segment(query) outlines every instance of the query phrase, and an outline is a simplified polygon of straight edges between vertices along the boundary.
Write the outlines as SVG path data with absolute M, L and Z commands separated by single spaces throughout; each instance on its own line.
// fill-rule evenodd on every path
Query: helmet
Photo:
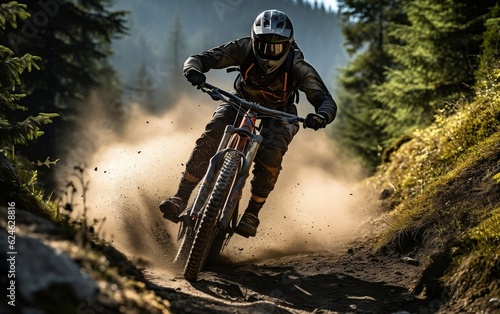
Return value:
M 257 61 L 267 74 L 276 70 L 285 60 L 288 55 L 293 38 L 293 28 L 291 22 L 284 12 L 273 9 L 264 11 L 258 15 L 253 24 L 251 34 L 254 55 L 256 56 Z

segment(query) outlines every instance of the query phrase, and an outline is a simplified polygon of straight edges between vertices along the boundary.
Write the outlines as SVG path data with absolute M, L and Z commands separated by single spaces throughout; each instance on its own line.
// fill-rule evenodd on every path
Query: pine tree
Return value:
M 14 51 L 21 53 L 28 51 L 42 58 L 38 65 L 42 71 L 32 72 L 25 76 L 22 87 L 27 96 L 22 102 L 29 103 L 27 114 L 32 114 L 35 110 L 58 112 L 62 118 L 55 121 L 51 128 L 47 129 L 44 137 L 34 143 L 35 149 L 27 150 L 23 153 L 35 160 L 43 160 L 48 156 L 58 156 L 64 152 L 58 152 L 58 146 L 70 140 L 71 132 L 79 113 L 79 107 L 84 105 L 83 101 L 93 91 L 100 89 L 104 91 L 108 100 L 102 102 L 109 106 L 116 106 L 119 101 L 118 81 L 113 71 L 107 62 L 107 58 L 112 53 L 110 44 L 115 37 L 126 32 L 124 16 L 126 12 L 110 12 L 109 7 L 113 1 L 109 0 L 68 0 L 48 1 L 26 0 L 31 17 L 25 20 L 17 30 L 11 32 L 2 40 L 11 44 Z M 116 108 L 107 108 L 109 112 L 117 112 Z
M 483 1 L 479 6 L 467 0 L 458 1 L 454 0 L 414 0 L 404 7 L 409 20 L 408 24 L 392 24 L 390 35 L 394 37 L 395 44 L 386 45 L 388 51 L 397 64 L 388 69 L 386 81 L 375 89 L 375 99 L 384 104 L 375 114 L 377 122 L 387 135 L 386 144 L 405 134 L 410 134 L 414 129 L 428 125 L 432 120 L 437 109 L 443 108 L 448 103 L 456 99 L 463 93 L 469 91 L 474 79 L 473 74 L 476 67 L 484 16 L 487 12 L 488 4 Z M 491 4 L 495 1 L 485 1 Z
M 30 116 L 22 121 L 14 121 L 13 116 L 15 111 L 23 111 L 28 108 L 20 105 L 19 101 L 26 95 L 15 93 L 15 88 L 21 84 L 20 75 L 25 71 L 31 72 L 33 68 L 39 69 L 37 63 L 42 59 L 27 53 L 20 57 L 16 57 L 11 49 L 0 44 L 0 96 L 1 100 L 0 105 L 0 148 L 12 150 L 15 144 L 26 144 L 42 135 L 41 126 L 53 122 L 50 120 L 58 115 L 52 114 L 40 113 L 35 116 Z M 0 35 L 4 35 L 7 21 L 13 27 L 17 27 L 17 19 L 30 17 L 25 10 L 27 6 L 13 1 L 5 4 L 0 4 Z
M 476 73 L 476 82 L 481 85 L 487 82 L 484 78 L 491 72 L 491 68 L 498 65 L 500 58 L 500 48 L 498 44 L 500 41 L 500 4 L 496 4 L 491 10 L 485 23 L 486 32 L 483 35 L 483 42 L 481 46 L 481 54 L 479 67 Z M 482 80 L 479 83 L 478 80 Z
M 402 12 L 403 0 L 387 0 L 383 1 L 373 0 L 358 1 L 354 0 L 339 1 L 339 12 L 342 18 L 342 29 L 345 39 L 345 45 L 347 52 L 354 57 L 346 68 L 342 69 L 342 73 L 339 81 L 343 90 L 338 97 L 342 105 L 339 112 L 338 126 L 340 135 L 340 140 L 346 148 L 362 159 L 362 163 L 372 170 L 380 163 L 380 154 L 383 148 L 384 130 L 375 120 L 375 113 L 383 106 L 380 102 L 374 99 L 373 87 L 382 84 L 385 80 L 384 71 L 393 64 L 393 60 L 385 50 L 385 46 L 389 41 L 387 25 L 391 22 L 398 21 L 405 22 L 405 17 Z
M 414 129 L 425 126 L 432 121 L 436 111 L 457 99 L 458 95 L 469 92 L 474 83 L 474 72 L 477 67 L 484 22 L 491 6 L 495 5 L 496 1 L 490 0 L 479 2 L 471 0 L 392 0 L 379 2 L 374 0 L 354 1 L 339 1 L 340 12 L 344 18 L 343 31 L 346 38 L 348 52 L 355 53 L 354 59 L 345 70 L 341 79 L 347 97 L 341 99 L 345 112 L 339 115 L 340 134 L 345 135 L 345 142 L 374 166 L 378 163 L 375 154 L 410 134 Z M 356 132 L 357 127 L 371 120 L 368 130 Z
M 42 126 L 51 123 L 53 118 L 58 114 L 38 113 L 21 120 L 16 119 L 16 112 L 28 110 L 18 102 L 26 95 L 16 92 L 21 83 L 21 75 L 26 71 L 30 72 L 34 68 L 39 69 L 38 63 L 42 59 L 27 53 L 18 58 L 11 48 L 0 45 L 0 178 L 1 202 L 14 202 L 26 209 L 41 208 L 31 190 L 35 182 L 36 172 L 32 172 L 27 169 L 15 169 L 10 163 L 15 160 L 14 156 L 17 145 L 29 143 L 43 134 Z M 13 1 L 0 4 L 0 36 L 5 36 L 8 25 L 16 29 L 18 19 L 25 19 L 30 16 L 26 11 L 26 5 Z M 28 181 L 17 173 L 20 171 L 29 173 Z M 3 154 L 9 155 L 10 161 Z
M 167 43 L 168 47 L 168 62 L 170 65 L 171 81 L 173 90 L 177 90 L 181 86 L 185 86 L 185 84 L 179 84 L 180 82 L 184 83 L 182 76 L 182 72 L 183 64 L 185 60 L 184 51 L 186 44 L 183 29 L 181 22 L 180 15 L 176 13 L 173 24 L 168 34 L 168 39 Z
M 149 75 L 146 63 L 142 61 L 138 76 L 137 81 L 134 87 L 132 87 L 135 95 L 138 95 L 135 100 L 139 102 L 145 108 L 152 109 L 154 106 L 154 91 L 153 87 L 156 86 L 149 82 Z

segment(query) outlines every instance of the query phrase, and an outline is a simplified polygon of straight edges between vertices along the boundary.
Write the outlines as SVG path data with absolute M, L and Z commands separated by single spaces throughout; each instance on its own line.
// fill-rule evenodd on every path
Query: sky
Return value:
M 323 3 L 324 3 L 326 9 L 328 10 L 330 8 L 334 10 L 337 10 L 337 0 L 317 0 L 318 4 Z M 314 0 L 305 0 L 308 2 L 313 3 L 316 1 Z

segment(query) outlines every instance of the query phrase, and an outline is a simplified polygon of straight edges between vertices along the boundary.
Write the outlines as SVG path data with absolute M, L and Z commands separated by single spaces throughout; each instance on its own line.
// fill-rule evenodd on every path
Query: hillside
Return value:
M 437 298 L 444 306 L 440 309 L 454 314 L 458 310 L 489 313 L 499 308 L 500 283 L 499 278 L 500 271 L 500 171 L 500 116 L 499 79 L 497 66 L 480 83 L 473 100 L 460 102 L 449 112 L 443 112 L 436 117 L 436 122 L 429 128 L 415 132 L 411 139 L 400 146 L 391 147 L 396 151 L 385 157 L 391 160 L 381 166 L 377 174 L 365 182 L 367 187 L 377 187 L 371 192 L 379 192 L 377 210 L 385 215 L 389 226 L 379 237 L 377 251 L 393 252 L 418 258 L 424 262 L 425 266 L 418 283 L 414 288 L 416 293 L 424 293 L 431 298 Z

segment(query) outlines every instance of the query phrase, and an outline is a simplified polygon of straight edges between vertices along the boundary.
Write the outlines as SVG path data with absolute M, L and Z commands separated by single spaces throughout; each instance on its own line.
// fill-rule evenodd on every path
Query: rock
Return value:
M 419 266 L 420 263 L 419 260 L 409 257 L 403 257 L 402 259 L 401 257 L 401 261 L 408 264 L 415 266 Z
M 491 298 L 490 300 L 489 298 L 489 303 L 494 304 L 500 304 L 500 298 Z
M 15 251 L 18 254 L 8 254 L 6 259 L 10 258 L 15 261 L 15 284 L 16 300 L 22 301 L 22 306 L 32 306 L 37 308 L 39 303 L 44 303 L 44 307 L 48 304 L 62 302 L 66 304 L 77 304 L 94 297 L 97 293 L 97 288 L 94 282 L 80 271 L 79 267 L 67 256 L 57 252 L 37 239 L 20 235 L 16 235 L 15 240 Z M 9 252 L 13 250 L 8 250 L 7 235 L 5 232 L 0 232 L 0 250 L 3 252 Z
M 395 191 L 394 187 L 391 186 L 383 188 L 379 194 L 379 199 L 382 200 L 389 198 Z
M 414 295 L 411 293 L 402 293 L 401 296 L 404 300 L 410 302 L 415 300 L 416 299 L 415 295 Z

